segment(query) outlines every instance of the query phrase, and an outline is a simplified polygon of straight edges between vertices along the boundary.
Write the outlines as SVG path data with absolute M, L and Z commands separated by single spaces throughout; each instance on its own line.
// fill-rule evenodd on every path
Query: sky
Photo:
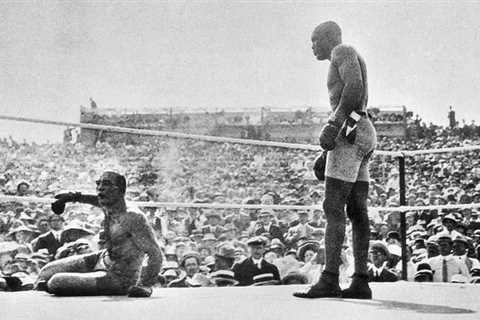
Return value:
M 448 105 L 453 105 L 459 119 L 480 121 L 477 103 L 480 93 L 480 2 L 452 1 L 388 1 L 130 1 L 34 2 L 2 1 L 0 5 L 0 114 L 66 121 L 79 121 L 79 105 L 88 105 L 88 97 L 93 97 L 100 108 L 143 108 L 184 110 L 190 107 L 227 111 L 267 105 L 281 108 L 307 105 L 328 108 L 328 93 L 326 87 L 328 62 L 315 60 L 311 48 L 311 34 L 316 25 L 327 20 L 335 20 L 343 29 L 343 42 L 354 46 L 366 60 L 369 83 L 369 105 L 405 105 L 426 120 L 447 125 Z M 0 136 L 53 141 L 61 139 L 61 128 L 15 122 L 0 121 Z

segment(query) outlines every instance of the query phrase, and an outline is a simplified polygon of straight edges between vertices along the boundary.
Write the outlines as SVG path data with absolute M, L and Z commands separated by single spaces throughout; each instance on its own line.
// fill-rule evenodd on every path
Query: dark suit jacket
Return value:
M 382 271 L 379 276 L 374 276 L 373 269 L 369 268 L 371 269 L 368 270 L 369 282 L 394 282 L 398 280 L 398 278 L 396 274 L 389 270 L 385 268 Z
M 263 227 L 260 228 L 255 231 L 255 235 L 259 236 L 267 232 L 270 234 L 272 239 L 275 238 L 276 238 L 283 242 L 283 234 L 280 228 L 276 225 L 271 224 L 269 229 L 268 231 Z
M 237 286 L 248 286 L 253 284 L 253 277 L 260 274 L 271 273 L 273 274 L 275 280 L 280 280 L 280 277 L 278 269 L 275 265 L 269 263 L 263 259 L 261 265 L 260 270 L 255 263 L 254 265 L 252 258 L 251 257 L 246 259 L 241 262 L 236 264 L 231 268 L 234 273 L 234 278 L 239 282 Z
M 57 249 L 63 245 L 63 243 L 55 238 L 51 231 L 39 236 L 37 241 L 34 246 L 33 251 L 37 251 L 41 249 L 45 248 L 48 250 L 49 254 L 55 255 Z

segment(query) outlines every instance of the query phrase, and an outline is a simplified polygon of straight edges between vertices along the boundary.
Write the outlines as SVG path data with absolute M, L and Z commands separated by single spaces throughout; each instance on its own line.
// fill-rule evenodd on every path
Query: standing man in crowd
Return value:
M 326 159 L 324 211 L 327 219 L 325 239 L 326 265 L 318 282 L 307 291 L 294 293 L 296 297 L 309 298 L 338 297 L 362 299 L 372 299 L 372 294 L 368 284 L 367 262 L 369 243 L 369 223 L 367 211 L 367 202 L 369 183 L 368 163 L 376 144 L 376 133 L 366 111 L 368 98 L 366 65 L 363 59 L 353 47 L 342 44 L 341 28 L 334 21 L 328 21 L 319 25 L 312 34 L 313 52 L 318 60 L 329 60 L 330 64 L 327 82 L 332 112 L 327 124 L 323 128 L 319 138 L 321 147 L 328 152 Z M 350 287 L 342 291 L 339 286 L 339 267 L 341 263 L 340 256 L 346 228 L 345 207 L 347 205 L 347 215 L 352 222 L 353 238 L 353 250 L 355 261 L 355 273 Z
M 125 177 L 117 173 L 106 171 L 97 182 L 97 195 L 83 195 L 79 193 L 64 193 L 56 196 L 57 201 L 52 204 L 52 210 L 57 214 L 63 213 L 66 202 L 77 202 L 90 204 L 102 208 L 105 214 L 104 228 L 105 242 L 105 249 L 89 254 L 74 256 L 54 261 L 46 265 L 40 272 L 37 284 L 37 289 L 44 289 L 50 293 L 58 295 L 128 295 L 134 297 L 148 297 L 153 292 L 151 288 L 156 281 L 162 262 L 160 247 L 156 241 L 153 231 L 142 212 L 137 209 L 127 208 L 125 201 L 126 183 Z M 148 264 L 142 268 L 145 253 L 148 257 Z

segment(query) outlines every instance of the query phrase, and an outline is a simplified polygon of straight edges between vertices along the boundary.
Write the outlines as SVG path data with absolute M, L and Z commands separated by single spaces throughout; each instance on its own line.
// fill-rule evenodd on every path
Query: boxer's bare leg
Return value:
M 66 273 L 75 272 L 82 273 L 89 272 L 93 271 L 98 259 L 98 253 L 90 253 L 83 255 L 76 255 L 53 261 L 45 265 L 41 270 L 38 277 L 38 282 L 48 282 L 52 276 L 58 273 Z
M 345 205 L 353 187 L 354 183 L 341 180 L 327 176 L 325 184 L 325 198 L 323 204 L 324 211 L 327 219 L 327 223 L 325 235 L 325 255 L 326 261 L 325 268 L 318 282 L 311 287 L 307 292 L 295 292 L 294 296 L 305 298 L 314 298 L 337 297 L 341 297 L 341 291 L 339 285 L 339 267 L 342 262 L 340 257 L 345 234 L 346 217 L 345 216 Z
M 49 292 L 56 295 L 65 296 L 94 295 L 124 295 L 128 292 L 128 287 L 135 283 L 125 284 L 116 277 L 105 271 L 95 271 L 97 272 L 79 273 L 56 273 L 48 282 Z
M 367 210 L 367 202 L 369 183 L 364 181 L 357 181 L 354 185 L 351 193 L 347 202 L 347 217 L 352 221 L 353 245 L 353 252 L 355 260 L 355 273 L 360 274 L 367 274 L 367 263 L 369 243 L 370 233 L 369 220 Z

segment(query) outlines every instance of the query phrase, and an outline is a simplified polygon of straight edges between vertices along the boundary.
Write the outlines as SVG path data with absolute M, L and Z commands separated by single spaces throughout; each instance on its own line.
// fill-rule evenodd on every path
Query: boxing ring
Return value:
M 298 286 L 236 287 L 232 288 L 155 289 L 151 299 L 135 299 L 123 297 L 77 297 L 64 298 L 54 297 L 42 292 L 32 292 L 0 293 L 1 319 L 64 319 L 66 315 L 74 315 L 75 319 L 96 319 L 111 318 L 126 319 L 135 318 L 148 319 L 152 318 L 179 319 L 244 319 L 248 318 L 265 319 L 290 319 L 294 316 L 309 318 L 318 316 L 332 319 L 384 319 L 388 317 L 395 319 L 408 319 L 412 317 L 424 319 L 478 319 L 480 310 L 480 286 L 462 284 L 412 283 L 401 281 L 393 284 L 379 283 L 371 283 L 374 294 L 372 301 L 334 299 L 308 300 L 294 298 L 291 293 L 298 290 Z M 0 120 L 19 121 L 142 135 L 165 137 L 179 139 L 190 139 L 221 143 L 235 143 L 269 147 L 297 149 L 319 152 L 321 148 L 315 145 L 287 143 L 189 134 L 173 132 L 127 128 L 94 124 L 74 123 L 6 116 L 0 115 Z M 419 206 L 406 206 L 405 167 L 405 157 L 426 154 L 473 151 L 480 150 L 480 146 L 462 147 L 408 151 L 375 151 L 375 156 L 387 156 L 398 159 L 400 207 L 371 207 L 368 211 L 401 212 L 401 231 L 403 266 L 403 279 L 406 279 L 406 211 L 414 211 L 444 209 L 463 209 L 480 207 L 480 203 Z M 139 207 L 164 207 L 225 208 L 313 210 L 322 206 L 229 204 L 219 203 L 142 202 L 130 202 Z M 34 197 L 21 197 L 0 195 L 0 201 L 14 201 L 51 203 L 55 199 Z
M 281 286 L 210 288 L 179 288 L 155 289 L 151 298 L 108 297 L 104 296 L 88 297 L 55 297 L 43 292 L 35 292 L 29 291 L 0 293 L 1 319 L 30 320 L 34 319 L 63 320 L 67 318 L 78 320 L 111 320 L 137 319 L 148 320 L 166 319 L 199 320 L 242 320 L 246 319 L 277 320 L 305 319 L 354 320 L 358 319 L 381 320 L 441 319 L 456 320 L 478 319 L 480 311 L 480 286 L 470 285 L 432 283 L 412 283 L 400 281 L 396 283 L 370 283 L 374 293 L 373 300 L 346 300 L 334 298 L 322 299 L 301 299 L 292 297 L 292 292 L 302 289 L 299 285 Z

